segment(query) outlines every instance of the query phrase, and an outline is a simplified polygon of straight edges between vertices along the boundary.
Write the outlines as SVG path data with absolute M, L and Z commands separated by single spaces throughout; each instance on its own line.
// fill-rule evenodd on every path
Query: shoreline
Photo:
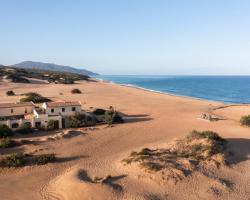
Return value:
M 164 92 L 156 90 L 146 88 L 138 86 L 131 84 L 122 84 L 107 80 L 95 78 L 95 80 L 101 82 L 119 86 L 131 88 L 136 89 L 143 91 L 159 94 L 168 95 L 166 96 L 180 97 L 186 99 L 193 100 L 197 100 L 210 103 L 223 104 L 221 105 L 229 106 L 238 105 L 236 106 L 246 105 L 250 105 L 250 103 L 230 103 L 221 101 L 211 100 L 208 99 L 195 97 L 183 95 L 178 94 L 169 92 Z

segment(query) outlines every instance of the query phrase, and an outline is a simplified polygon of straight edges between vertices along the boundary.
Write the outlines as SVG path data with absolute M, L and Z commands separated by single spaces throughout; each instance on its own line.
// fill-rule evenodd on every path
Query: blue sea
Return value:
M 132 75 L 105 75 L 103 76 L 97 76 L 96 78 L 109 81 L 116 83 L 130 86 L 137 87 L 164 93 L 168 93 L 183 96 L 187 96 L 202 99 L 227 103 L 250 103 L 250 76 L 170 76 L 164 75 L 160 76 L 156 75 L 152 76 Z

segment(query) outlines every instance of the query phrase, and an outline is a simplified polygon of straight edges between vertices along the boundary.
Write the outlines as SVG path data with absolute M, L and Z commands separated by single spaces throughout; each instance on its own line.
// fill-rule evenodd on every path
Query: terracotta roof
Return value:
M 33 102 L 26 102 L 22 103 L 18 102 L 20 103 L 0 103 L 0 108 L 8 108 L 19 107 L 34 106 L 35 106 Z
M 54 102 L 46 102 L 47 107 L 60 107 L 75 106 L 81 106 L 81 103 L 77 101 L 58 101 Z

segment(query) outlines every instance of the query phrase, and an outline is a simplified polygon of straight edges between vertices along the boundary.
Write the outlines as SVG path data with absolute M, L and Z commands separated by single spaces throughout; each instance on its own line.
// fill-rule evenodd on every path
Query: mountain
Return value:
M 49 63 L 36 62 L 30 61 L 26 61 L 13 65 L 12 66 L 12 67 L 19 68 L 34 69 L 45 70 L 54 71 L 65 72 L 81 74 L 86 75 L 99 75 L 95 73 L 84 69 L 80 69 L 69 66 L 60 65 Z

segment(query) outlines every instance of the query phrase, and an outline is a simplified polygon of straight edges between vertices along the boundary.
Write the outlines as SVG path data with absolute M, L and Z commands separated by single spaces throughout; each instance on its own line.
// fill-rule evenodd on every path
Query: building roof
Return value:
M 0 103 L 0 108 L 7 108 L 20 107 L 35 106 L 33 102 L 24 102 L 22 103 L 20 102 L 16 103 Z
M 54 102 L 46 102 L 47 107 L 60 107 L 75 106 L 81 106 L 81 103 L 78 101 L 58 101 Z

